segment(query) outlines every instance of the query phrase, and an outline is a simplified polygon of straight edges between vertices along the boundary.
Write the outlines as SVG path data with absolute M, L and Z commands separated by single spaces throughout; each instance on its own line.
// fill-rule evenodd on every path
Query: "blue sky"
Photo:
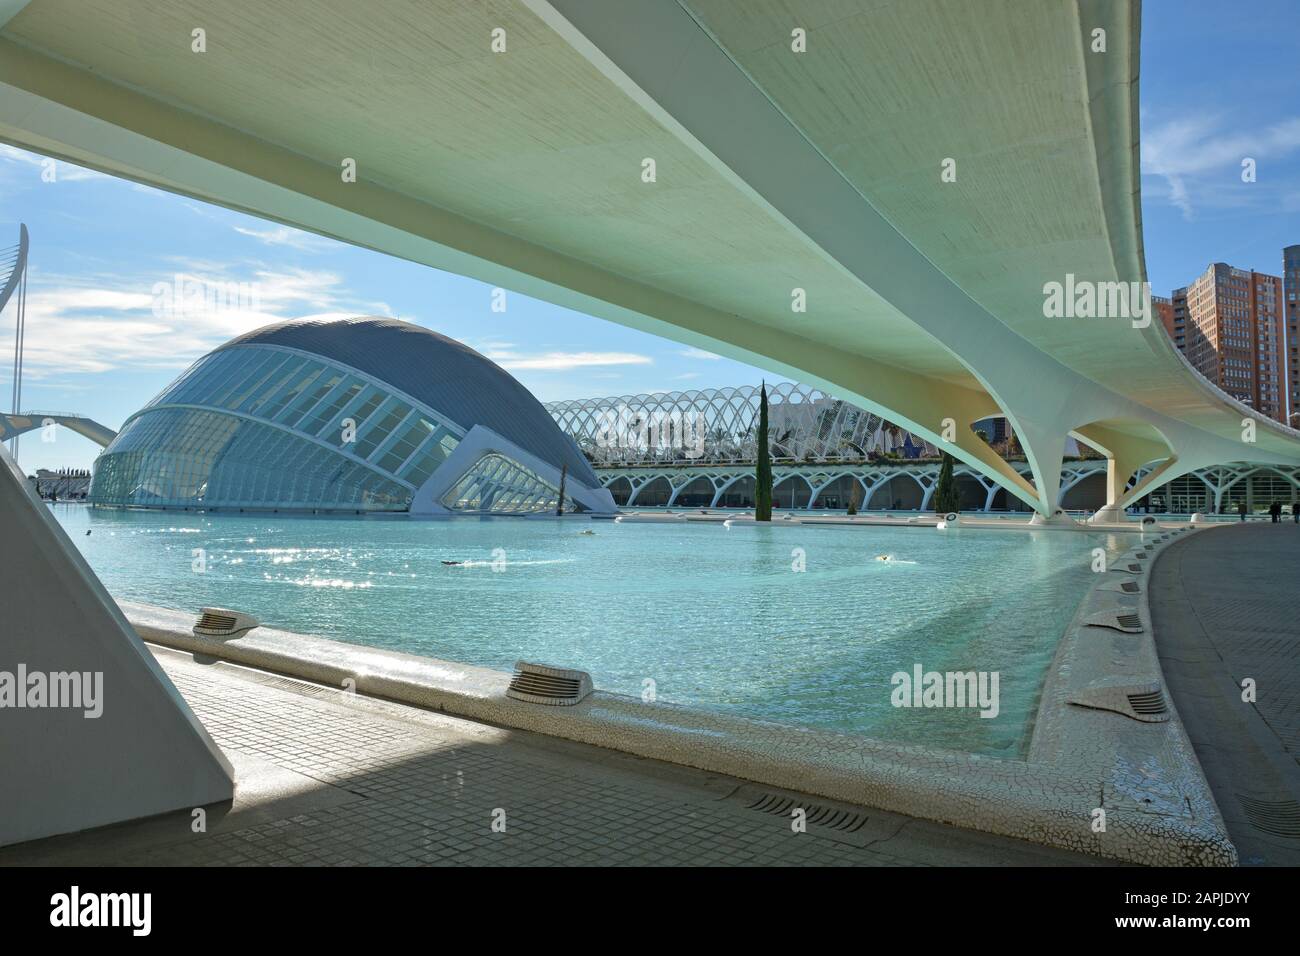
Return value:
M 238 333 L 281 318 L 375 314 L 405 318 L 465 342 L 503 364 L 542 400 L 751 383 L 764 374 L 758 369 L 511 293 L 505 313 L 491 311 L 491 286 L 59 163 L 56 183 L 42 182 L 41 158 L 0 145 L 0 246 L 11 243 L 18 219 L 27 222 L 33 241 L 23 405 L 28 409 L 78 411 L 115 428 L 198 356 Z M 1294 0 L 1148 0 L 1144 5 L 1141 97 L 1145 247 L 1150 280 L 1157 295 L 1189 282 L 1215 260 L 1278 274 L 1283 245 L 1300 242 L 1300 43 Z M 159 319 L 154 315 L 154 286 L 179 274 L 218 281 L 256 282 L 260 298 L 248 307 Z M 89 467 L 97 446 L 61 429 L 51 444 L 31 433 L 23 439 L 20 460 L 29 473 L 39 467 Z M 13 307 L 0 320 L 0 407 L 9 408 Z M 1256 160 L 1257 181 L 1242 183 L 1241 160 Z

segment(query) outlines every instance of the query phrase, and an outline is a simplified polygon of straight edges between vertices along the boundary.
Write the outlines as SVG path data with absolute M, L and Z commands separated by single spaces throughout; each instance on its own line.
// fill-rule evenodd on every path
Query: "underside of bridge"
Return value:
M 1137 112 L 1139 3 L 1092 0 L 853 0 L 496 0 L 391 0 L 379 7 L 345 0 L 223 0 L 0 0 L 0 141 L 479 279 L 777 371 L 877 412 L 944 448 L 1048 517 L 1056 511 L 1067 435 L 1099 448 L 1111 461 L 1106 518 L 1155 484 L 1219 462 L 1300 463 L 1300 435 L 1257 416 L 1195 375 L 1150 316 L 1047 317 L 1049 285 L 1106 288 L 1145 281 L 1140 214 Z M 1029 459 L 1029 481 L 969 428 L 976 420 L 1004 413 Z M 1139 465 L 1162 463 L 1125 491 Z

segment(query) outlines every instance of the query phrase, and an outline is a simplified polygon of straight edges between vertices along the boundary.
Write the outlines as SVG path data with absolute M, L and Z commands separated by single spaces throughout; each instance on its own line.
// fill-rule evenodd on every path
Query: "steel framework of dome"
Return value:
M 760 386 L 747 386 L 668 392 L 552 402 L 545 406 L 560 426 L 597 465 L 748 462 L 755 458 Z M 783 381 L 769 386 L 769 448 L 775 460 L 793 462 L 835 459 L 860 459 L 895 453 L 907 458 L 936 456 L 939 450 L 876 415 L 810 386 Z

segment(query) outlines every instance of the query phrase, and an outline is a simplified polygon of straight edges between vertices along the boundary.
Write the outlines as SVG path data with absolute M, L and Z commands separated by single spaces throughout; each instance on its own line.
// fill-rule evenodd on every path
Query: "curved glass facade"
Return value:
M 129 420 L 97 461 L 89 499 L 99 505 L 166 508 L 355 511 L 406 511 L 415 493 L 451 455 L 476 421 L 455 420 L 446 412 L 339 358 L 265 340 L 282 325 L 232 342 L 200 359 Z M 439 389 L 490 386 L 504 378 L 510 383 L 509 402 L 522 403 L 515 390 L 523 392 L 552 435 L 530 428 L 525 436 L 533 447 L 549 448 L 548 460 L 559 466 L 578 450 L 520 385 L 482 356 L 419 327 L 379 320 L 297 324 L 317 332 L 324 328 L 358 354 L 393 343 L 368 341 L 375 329 L 405 326 L 403 344 L 425 349 L 433 359 L 454 346 L 459 364 L 474 359 L 486 368 L 474 382 L 461 375 L 439 383 Z M 557 492 L 525 467 L 498 454 L 479 459 L 457 483 L 452 510 L 520 513 L 554 508 Z M 492 402 L 492 396 L 474 396 L 474 403 Z M 408 347 L 402 361 L 413 361 Z
M 559 490 L 522 464 L 498 454 L 484 455 L 443 497 L 442 504 L 453 511 L 469 511 L 491 513 L 533 513 L 554 511 L 558 504 Z

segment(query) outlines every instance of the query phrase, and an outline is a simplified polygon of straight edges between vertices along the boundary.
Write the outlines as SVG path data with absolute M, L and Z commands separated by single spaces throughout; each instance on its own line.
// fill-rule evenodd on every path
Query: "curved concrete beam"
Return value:
M 1035 480 L 1031 499 L 1023 481 L 993 453 L 968 446 L 963 426 L 953 453 L 1048 515 L 1059 498 L 1059 473 L 1067 433 L 1086 421 L 1112 417 L 1163 418 L 1083 377 L 1022 339 L 970 297 L 888 222 L 706 31 L 684 4 L 645 4 L 630 0 L 524 0 L 526 4 L 614 83 L 736 185 L 766 206 L 772 216 L 803 235 L 830 261 L 897 308 L 901 320 L 917 323 L 963 362 L 1006 415 L 1019 436 Z M 1137 56 L 1135 13 L 1086 0 L 1078 16 L 1110 25 L 1117 54 L 1095 69 L 1081 58 L 1099 172 L 1111 185 L 1100 190 L 1114 255 L 1130 275 L 1143 275 L 1136 183 L 1137 140 L 1134 134 Z M 872 386 L 872 395 L 895 410 L 907 407 L 906 395 Z M 1186 433 L 1188 426 L 1166 419 L 1159 424 L 1169 432 Z M 948 403 L 942 417 L 959 417 L 964 408 Z
M 0 441 L 5 441 L 9 439 L 45 426 L 50 422 L 61 425 L 105 448 L 116 436 L 116 432 L 88 418 L 80 417 L 45 415 L 26 415 L 0 414 Z

